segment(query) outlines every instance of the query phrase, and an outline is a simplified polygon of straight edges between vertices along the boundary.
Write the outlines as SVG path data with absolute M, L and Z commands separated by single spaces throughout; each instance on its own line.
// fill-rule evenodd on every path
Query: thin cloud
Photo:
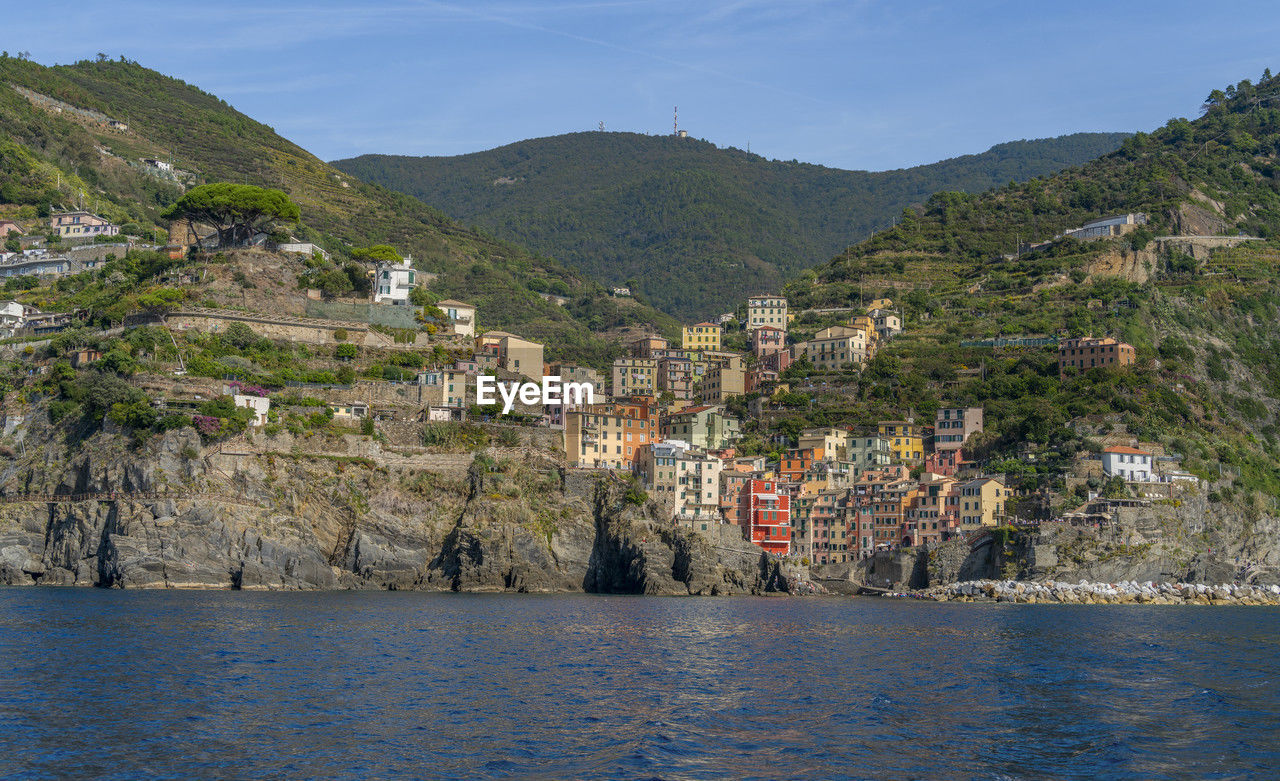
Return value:
M 793 91 L 771 84 L 744 78 L 693 63 L 670 58 L 656 53 L 593 37 L 581 35 L 514 18 L 431 0 L 423 0 L 423 7 L 449 10 L 463 17 L 564 38 L 636 56 L 745 86 L 761 89 L 822 105 L 835 105 L 829 101 L 815 96 Z

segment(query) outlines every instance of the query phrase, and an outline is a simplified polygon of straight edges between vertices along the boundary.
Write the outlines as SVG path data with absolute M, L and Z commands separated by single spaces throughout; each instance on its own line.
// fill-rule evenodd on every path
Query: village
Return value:
M 482 313 L 463 301 L 423 297 L 430 276 L 414 269 L 410 258 L 394 257 L 369 264 L 369 315 L 359 320 L 192 306 L 133 318 L 130 325 L 160 322 L 172 332 L 219 333 L 248 328 L 255 336 L 334 349 L 339 361 L 363 350 L 390 352 L 429 348 L 448 358 L 394 381 L 369 377 L 308 385 L 306 393 L 327 403 L 329 417 L 369 431 L 401 422 L 434 427 L 469 420 L 550 430 L 562 439 L 563 469 L 627 476 L 655 501 L 672 523 L 703 532 L 727 524 L 766 553 L 818 565 L 856 561 L 882 550 L 933 544 L 1005 525 L 1038 523 L 1044 514 L 1017 511 L 1027 498 L 1005 474 L 990 472 L 966 453 L 968 443 L 985 429 L 982 407 L 945 407 L 926 421 L 903 409 L 901 419 L 803 429 L 794 438 L 768 427 L 773 401 L 803 390 L 792 367 L 826 371 L 858 371 L 904 330 L 901 311 L 890 298 L 874 299 L 842 321 L 796 341 L 788 332 L 797 315 L 781 295 L 752 296 L 738 311 L 683 327 L 679 345 L 655 332 L 629 341 L 608 374 L 590 367 L 544 360 L 544 345 L 511 332 L 481 328 Z M 1118 480 L 1135 488 L 1136 498 L 1105 497 L 1090 489 L 1088 506 L 1059 520 L 1098 525 L 1107 522 L 1111 506 L 1171 496 L 1175 482 L 1197 482 L 1159 448 L 1120 436 L 1089 457 L 1075 480 Z M 0 276 L 59 278 L 92 268 L 114 254 L 119 227 L 89 212 L 51 214 L 48 231 L 63 238 L 64 247 L 30 246 L 0 257 Z M 228 379 L 222 382 L 190 376 L 146 388 L 158 408 L 182 408 L 222 394 L 253 413 L 249 427 L 272 426 L 271 392 Z M 1043 340 L 1057 345 L 1059 373 L 1123 369 L 1136 361 L 1133 347 L 1111 338 L 1081 337 Z M 546 384 L 546 378 L 590 387 L 591 398 L 477 405 L 479 377 Z M 72 324 L 70 313 L 44 313 L 12 300 L 0 308 L 0 324 L 11 339 L 47 336 Z M 418 305 L 427 300 L 440 321 L 408 340 L 393 338 L 374 322 L 413 323 Z M 768 433 L 771 453 L 743 453 L 740 445 L 749 420 Z M 292 238 L 271 248 L 274 252 L 319 258 L 325 250 Z M 201 238 L 189 229 L 187 240 L 158 249 L 183 258 Z M 0 223 L 0 235 L 11 247 L 23 236 L 17 222 Z M 90 348 L 69 356 L 75 368 L 96 362 L 103 354 Z M 5 429 L 10 432 L 22 420 L 6 414 Z M 631 295 L 627 288 L 614 288 L 614 296 Z

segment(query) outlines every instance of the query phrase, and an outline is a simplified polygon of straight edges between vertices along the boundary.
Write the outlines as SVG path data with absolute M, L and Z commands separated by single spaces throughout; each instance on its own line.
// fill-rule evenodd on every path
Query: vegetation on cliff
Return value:
M 57 208 L 82 207 L 95 210 L 133 234 L 165 240 L 163 212 L 180 199 L 186 185 L 140 163 L 143 158 L 158 159 L 192 175 L 192 182 L 248 184 L 283 191 L 299 208 L 301 221 L 294 234 L 344 257 L 354 248 L 385 243 L 413 256 L 417 268 L 439 275 L 431 282 L 432 291 L 478 305 L 483 326 L 521 331 L 522 335 L 556 344 L 565 356 L 598 363 L 607 361 L 616 348 L 592 332 L 643 324 L 673 333 L 676 322 L 638 301 L 613 302 L 600 287 L 551 260 L 457 223 L 414 198 L 365 183 L 330 166 L 210 94 L 129 61 L 98 60 L 51 67 L 7 56 L 0 58 L 0 215 L 33 219 Z M 570 300 L 562 307 L 541 294 L 550 292 Z M 125 125 L 124 129 L 107 125 L 107 117 Z
M 1211 96 L 1200 119 L 1172 119 L 1164 128 L 1128 138 L 1118 151 L 1077 169 L 984 194 L 938 193 L 921 208 L 906 210 L 896 226 L 852 247 L 789 285 L 786 291 L 796 310 L 855 306 L 885 295 L 902 306 L 905 330 L 861 372 L 791 371 L 792 395 L 803 397 L 775 415 L 784 430 L 835 420 L 868 422 L 910 414 L 928 420 L 940 405 L 980 405 L 986 409 L 987 431 L 975 444 L 971 455 L 1025 478 L 1022 487 L 1063 489 L 1061 468 L 1096 436 L 1114 430 L 1163 445 L 1194 473 L 1215 484 L 1214 499 L 1238 499 L 1255 513 L 1273 509 L 1280 494 L 1280 273 L 1280 82 L 1267 73 L 1257 85 L 1246 81 Z M 995 337 L 1066 337 L 1086 335 L 1118 337 L 1136 347 L 1138 364 L 1124 371 L 1097 369 L 1060 378 L 1053 347 L 994 347 L 980 342 Z M 1044 242 L 1091 219 L 1128 211 L 1149 214 L 1149 224 L 1120 237 L 1087 242 L 1061 238 L 1037 249 L 1014 252 L 1018 243 Z M 1258 238 L 1227 248 L 1157 237 L 1177 233 L 1247 234 Z M 842 316 L 801 313 L 792 331 L 802 337 Z

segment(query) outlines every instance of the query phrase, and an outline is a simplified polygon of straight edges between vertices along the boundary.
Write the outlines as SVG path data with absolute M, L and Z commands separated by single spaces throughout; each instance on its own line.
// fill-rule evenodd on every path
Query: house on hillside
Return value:
M 1125 446 L 1113 446 L 1105 449 L 1102 454 L 1103 472 L 1110 477 L 1119 476 L 1130 482 L 1151 482 L 1153 478 L 1153 453 L 1136 448 Z
M 14 329 L 21 328 L 25 322 L 28 311 L 28 307 L 16 301 L 9 301 L 0 307 L 0 325 L 7 329 Z
M 375 271 L 374 286 L 374 303 L 408 306 L 410 293 L 417 286 L 416 273 L 408 257 L 397 263 L 379 263 Z
M 0 220 L 0 239 L 6 238 L 11 233 L 20 236 L 25 235 L 17 223 L 11 220 Z
M 873 309 L 868 314 L 872 319 L 875 331 L 881 341 L 886 341 L 902 331 L 901 319 L 897 313 L 884 309 Z
M 1066 339 L 1059 343 L 1058 357 L 1060 377 L 1065 378 L 1068 369 L 1073 368 L 1081 372 L 1100 367 L 1116 367 L 1132 365 L 1136 359 L 1136 353 L 1132 346 L 1112 338 L 1081 337 L 1076 339 Z
M 105 219 L 86 211 L 73 211 L 53 215 L 50 219 L 50 226 L 53 232 L 63 238 L 93 238 L 97 236 L 113 236 L 118 235 L 120 231 L 119 227 Z
M 501 331 L 492 331 L 475 338 L 475 358 L 482 368 L 500 368 L 513 373 L 522 375 L 534 381 L 541 381 L 544 364 L 544 348 L 542 344 L 523 339 L 517 335 Z
M 1124 235 L 1137 230 L 1138 226 L 1147 224 L 1148 218 L 1146 214 L 1140 213 L 1132 213 L 1104 218 L 1086 223 L 1081 227 L 1064 231 L 1063 236 L 1080 240 L 1092 240 Z
M 454 333 L 461 336 L 475 337 L 476 307 L 450 298 L 437 303 L 437 307 L 443 311 L 452 324 Z
M 298 254 L 311 257 L 318 253 L 321 257 L 327 261 L 332 259 L 330 253 L 315 244 L 308 242 L 300 242 L 295 240 L 277 245 L 277 251 L 284 253 Z

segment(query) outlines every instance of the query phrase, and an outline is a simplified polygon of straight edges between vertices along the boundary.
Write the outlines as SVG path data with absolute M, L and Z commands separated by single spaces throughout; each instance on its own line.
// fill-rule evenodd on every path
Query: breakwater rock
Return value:
M 908 592 L 895 592 L 892 596 L 952 602 L 1011 602 L 1020 603 L 1210 605 L 1280 605 L 1280 585 L 1261 586 L 1233 584 L 1155 583 L 1151 582 L 1123 581 L 1116 583 L 1098 583 L 1082 581 L 1071 583 L 1057 581 L 1029 582 L 1006 580 L 977 580 L 952 583 Z

